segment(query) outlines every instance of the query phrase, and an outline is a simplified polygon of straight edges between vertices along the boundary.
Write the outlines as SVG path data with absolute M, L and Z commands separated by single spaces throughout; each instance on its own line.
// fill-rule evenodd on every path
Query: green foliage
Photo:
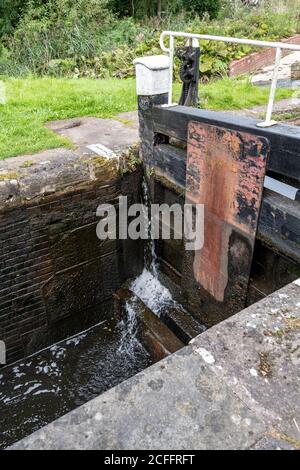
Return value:
M 189 7 L 186 0 L 110 0 L 109 5 L 116 14 L 120 17 L 133 16 L 131 17 L 142 19 L 140 18 L 159 16 L 162 14 L 164 15 L 172 13 L 177 13 L 181 10 L 186 12 Z
M 195 32 L 201 34 L 206 34 L 265 40 L 273 41 L 288 37 L 300 31 L 299 23 L 296 16 L 292 12 L 280 13 L 275 13 L 270 10 L 262 11 L 252 10 L 247 12 L 247 16 L 238 15 L 233 18 L 226 18 L 222 20 L 214 20 L 209 22 L 205 19 L 196 18 L 184 29 L 189 32 Z M 230 62 L 235 59 L 238 59 L 256 50 L 258 50 L 247 45 L 241 45 L 209 41 L 201 41 L 201 71 L 202 80 L 206 81 L 212 77 L 221 76 L 227 73 Z
M 0 39 L 4 35 L 12 33 L 18 22 L 25 6 L 26 6 L 26 2 L 23 0 L 1 0 L 0 5 Z
M 181 11 L 188 13 L 196 14 L 201 17 L 207 12 L 211 18 L 215 18 L 217 16 L 221 6 L 221 0 L 110 0 L 109 6 L 121 17 L 130 16 L 128 15 L 138 18 L 151 17 L 162 14 L 178 13 Z
M 107 8 L 107 0 L 49 0 L 45 3 L 34 0 L 29 0 L 28 7 L 18 25 L 13 37 L 6 42 L 9 47 L 11 59 L 14 65 L 21 65 L 36 74 L 46 74 L 49 63 L 54 59 L 65 59 L 70 57 L 75 58 L 82 55 L 90 57 L 96 56 L 100 46 L 103 42 L 103 37 L 112 19 L 112 14 Z
M 189 10 L 193 13 L 195 13 L 201 17 L 206 13 L 208 13 L 209 17 L 212 18 L 216 18 L 218 15 L 220 8 L 221 4 L 220 0 L 184 0 L 183 4 L 187 9 L 188 12 Z
M 275 40 L 292 35 L 300 30 L 295 10 L 276 13 L 271 8 L 261 9 L 235 8 L 227 6 L 237 2 L 222 0 L 221 19 L 210 19 L 206 13 L 203 17 L 195 14 L 195 9 L 201 4 L 200 14 L 211 5 L 211 16 L 215 15 L 219 1 L 186 0 L 162 1 L 162 20 L 156 17 L 140 20 L 130 17 L 117 18 L 111 10 L 113 3 L 116 12 L 123 5 L 123 13 L 127 11 L 131 14 L 132 1 L 102 0 L 28 0 L 27 8 L 17 26 L 13 36 L 7 37 L 0 45 L 0 74 L 6 75 L 21 76 L 33 74 L 38 76 L 47 75 L 54 77 L 87 77 L 96 78 L 119 77 L 132 77 L 134 73 L 132 62 L 135 56 L 160 54 L 159 41 L 160 32 L 165 29 L 178 30 L 198 33 L 242 37 L 257 39 Z M 204 82 L 213 77 L 218 77 L 226 75 L 230 61 L 239 58 L 253 51 L 249 46 L 224 44 L 219 42 L 201 41 L 201 77 Z M 134 0 L 135 16 L 139 16 L 138 5 L 145 14 L 150 3 L 155 14 L 157 1 Z M 174 16 L 183 6 L 190 14 L 182 13 Z

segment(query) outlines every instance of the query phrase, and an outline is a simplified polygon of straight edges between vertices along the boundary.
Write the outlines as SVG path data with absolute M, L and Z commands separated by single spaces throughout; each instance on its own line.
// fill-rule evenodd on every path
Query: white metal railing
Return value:
M 161 49 L 169 54 L 170 60 L 170 74 L 169 91 L 168 104 L 172 106 L 173 86 L 173 72 L 174 60 L 175 38 L 185 38 L 189 39 L 191 44 L 196 40 L 204 40 L 219 41 L 228 43 L 243 44 L 261 47 L 267 47 L 276 49 L 276 53 L 272 80 L 270 92 L 265 121 L 257 124 L 260 127 L 269 127 L 277 123 L 272 120 L 272 115 L 276 91 L 278 78 L 279 67 L 282 55 L 282 50 L 300 51 L 300 45 L 296 45 L 280 42 L 273 42 L 227 37 L 179 32 L 165 31 L 161 34 L 160 41 Z M 165 37 L 169 37 L 169 47 L 166 47 L 165 42 Z

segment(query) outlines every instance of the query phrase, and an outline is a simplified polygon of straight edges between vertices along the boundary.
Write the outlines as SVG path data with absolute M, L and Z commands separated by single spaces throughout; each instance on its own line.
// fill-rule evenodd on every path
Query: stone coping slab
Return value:
M 72 189 L 78 189 L 94 182 L 96 184 L 103 184 L 108 181 L 117 179 L 119 174 L 119 162 L 118 158 L 106 158 L 98 155 L 88 149 L 85 153 L 81 153 L 77 150 L 55 149 L 39 153 L 31 157 L 26 156 L 16 157 L 0 162 L 0 210 L 5 210 L 20 206 L 33 200 L 42 198 Z
M 18 156 L 0 161 L 0 209 L 9 209 L 33 199 L 47 196 L 73 187 L 78 188 L 87 184 L 106 182 L 118 176 L 118 157 L 133 148 L 137 149 L 139 139 L 138 134 L 138 118 L 136 112 L 120 113 L 113 119 L 105 119 L 86 117 L 49 122 L 46 127 L 69 139 L 73 145 L 74 149 L 59 148 L 43 151 L 33 155 Z M 100 145 L 100 151 L 94 148 Z
M 60 135 L 69 139 L 73 144 L 77 146 L 83 151 L 85 150 L 87 145 L 100 143 L 106 147 L 117 153 L 125 149 L 135 143 L 139 141 L 137 113 L 131 112 L 126 113 L 122 113 L 111 119 L 107 119 L 88 117 L 77 118 L 51 122 L 47 124 L 47 127 Z
M 300 447 L 300 395 L 299 391 L 300 371 L 300 279 L 207 331 L 193 340 L 190 345 L 107 392 L 14 445 L 11 449 L 103 449 L 107 450 L 138 449 L 183 449 L 295 449 Z

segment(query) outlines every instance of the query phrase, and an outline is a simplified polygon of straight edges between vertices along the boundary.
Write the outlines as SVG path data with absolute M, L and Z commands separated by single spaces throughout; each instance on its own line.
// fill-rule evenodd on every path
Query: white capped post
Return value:
M 165 55 L 158 55 L 156 56 L 149 56 L 135 59 L 133 63 L 134 63 L 136 70 L 136 87 L 138 96 L 151 96 L 168 93 L 170 89 L 169 83 L 170 77 L 170 58 Z

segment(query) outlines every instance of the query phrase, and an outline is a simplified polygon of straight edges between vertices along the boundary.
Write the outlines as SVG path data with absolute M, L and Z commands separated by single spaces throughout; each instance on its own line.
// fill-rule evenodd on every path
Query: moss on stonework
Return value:
M 109 159 L 105 157 L 99 156 L 95 156 L 92 158 L 86 159 L 86 162 L 93 165 L 102 167 L 103 166 L 111 166 L 112 162 L 113 163 L 115 167 L 115 160 L 113 159 Z
M 122 153 L 121 160 L 121 170 L 122 174 L 131 173 L 135 172 L 138 168 L 138 167 L 142 165 L 142 161 L 140 157 L 139 152 L 140 147 L 139 144 L 134 144 L 128 149 L 124 152 Z
M 118 158 L 108 158 L 100 156 L 96 156 L 92 157 L 83 156 L 83 162 L 87 164 L 93 170 L 95 178 L 99 181 L 106 181 L 115 180 L 119 175 L 119 163 Z
M 284 441 L 293 446 L 297 449 L 300 450 L 300 441 L 285 434 L 275 430 L 271 432 L 270 435 L 272 438 Z
M 29 168 L 34 165 L 34 162 L 30 160 L 28 160 L 24 162 L 21 167 L 27 169 L 25 168 Z
M 258 354 L 260 359 L 259 370 L 260 374 L 264 377 L 270 377 L 272 374 L 272 366 L 270 362 L 269 354 L 265 352 L 262 352 Z
M 114 117 L 114 121 L 115 120 L 125 125 L 130 127 L 131 125 L 132 127 L 132 121 L 131 121 L 127 119 L 116 117 Z
M 167 178 L 159 174 L 152 168 L 151 170 L 151 174 L 149 174 L 149 176 L 154 178 L 156 181 L 160 182 L 163 186 L 179 195 L 179 196 L 183 196 L 185 193 L 185 189 L 179 186 L 174 182 L 171 181 Z
M 295 330 L 300 329 L 300 319 L 295 317 L 289 317 L 284 319 L 284 323 L 286 324 L 286 330 L 291 331 Z
M 263 335 L 281 339 L 287 334 L 290 332 L 300 329 L 300 319 L 295 317 L 285 317 L 283 321 L 285 325 L 283 328 L 274 330 L 273 331 L 269 330 L 265 331 Z M 286 309 L 282 309 L 281 311 L 282 313 L 286 313 L 290 310 Z M 277 314 L 278 313 L 274 314 L 276 316 Z
M 19 175 L 17 172 L 8 172 L 4 173 L 0 173 L 0 181 L 5 181 L 14 180 L 18 179 Z
M 266 247 L 271 249 L 274 253 L 275 254 L 277 254 L 281 256 L 284 254 L 288 257 L 292 256 L 288 253 L 284 251 L 284 249 L 280 250 L 279 248 L 275 246 L 270 234 L 269 238 L 267 235 L 263 235 L 258 229 L 257 237 Z M 297 250 L 299 249 L 299 243 L 292 240 L 288 239 L 288 237 L 284 237 L 282 234 L 282 239 L 288 240 L 290 245 L 294 247 L 296 251 Z M 300 271 L 299 267 L 295 266 L 294 270 L 293 270 L 296 274 L 300 275 Z
M 264 332 L 265 337 L 266 336 L 273 337 L 281 339 L 285 334 L 285 330 L 284 329 L 280 329 L 278 330 L 272 331 L 268 330 Z

